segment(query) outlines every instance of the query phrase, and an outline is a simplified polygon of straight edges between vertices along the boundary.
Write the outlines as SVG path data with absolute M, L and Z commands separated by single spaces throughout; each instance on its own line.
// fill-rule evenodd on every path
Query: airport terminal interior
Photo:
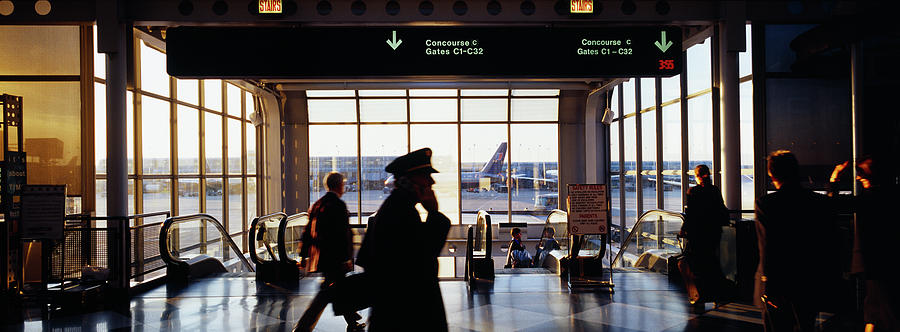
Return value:
M 0 296 L 3 331 L 223 331 L 290 331 L 315 300 L 324 276 L 300 266 L 303 234 L 310 223 L 309 208 L 327 193 L 325 178 L 331 171 L 343 174 L 353 250 L 358 251 L 381 204 L 404 184 L 384 168 L 398 157 L 428 146 L 438 210 L 451 221 L 447 238 L 435 261 L 449 331 L 763 331 L 763 308 L 757 289 L 759 257 L 755 200 L 776 190 L 765 165 L 770 152 L 786 149 L 797 155 L 802 187 L 859 197 L 858 168 L 836 187 L 829 178 L 835 165 L 875 155 L 894 174 L 900 153 L 900 113 L 895 111 L 900 35 L 888 3 L 838 0 L 746 1 L 635 0 L 0 0 L 0 129 L 5 151 L 0 158 Z M 679 265 L 686 245 L 680 234 L 697 165 L 706 165 L 729 213 L 718 246 L 718 266 L 731 288 L 697 296 Z M 817 313 L 817 331 L 864 331 L 864 281 L 855 266 L 856 214 L 842 211 L 835 216 L 840 240 L 820 245 L 835 247 L 846 290 L 832 290 L 843 302 L 839 310 Z M 344 331 L 348 324 L 327 305 L 314 327 L 315 331 Z M 401 261 L 411 258 L 419 239 L 396 238 L 403 250 L 376 254 Z M 523 264 L 511 246 L 511 230 L 520 229 L 529 264 Z M 819 249 L 781 253 L 801 263 Z M 394 289 L 400 300 L 411 290 Z M 361 309 L 363 324 L 373 311 Z M 398 308 L 422 305 L 397 301 Z M 416 205 L 424 222 L 427 209 Z

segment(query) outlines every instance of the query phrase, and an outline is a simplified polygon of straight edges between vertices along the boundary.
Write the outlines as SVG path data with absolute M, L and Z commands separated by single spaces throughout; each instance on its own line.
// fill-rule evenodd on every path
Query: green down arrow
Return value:
M 386 41 L 389 46 L 394 50 L 395 50 L 399 47 L 402 42 L 402 40 L 398 40 L 396 34 L 396 30 L 392 31 L 392 38 L 393 40 L 390 39 Z
M 655 41 L 655 45 L 664 53 L 673 45 L 672 41 L 667 41 L 666 36 L 666 31 L 661 31 L 661 40 L 659 41 Z

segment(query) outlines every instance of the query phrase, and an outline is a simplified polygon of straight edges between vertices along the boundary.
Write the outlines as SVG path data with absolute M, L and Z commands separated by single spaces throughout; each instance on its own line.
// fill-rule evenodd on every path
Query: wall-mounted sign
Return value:
M 594 8 L 593 4 L 593 0 L 570 0 L 570 13 L 593 13 Z
M 283 10 L 282 0 L 258 0 L 258 12 L 262 14 L 281 14 Z
M 21 234 L 23 239 L 62 239 L 64 225 L 66 202 L 66 185 L 25 185 L 22 191 L 22 232 Z
M 418 77 L 444 79 L 487 78 L 549 78 L 586 79 L 616 77 L 670 77 L 682 72 L 682 28 L 675 26 L 590 27 L 284 27 L 197 27 L 181 26 L 167 29 L 167 69 L 169 74 L 181 78 L 351 78 Z
M 607 206 L 607 189 L 605 184 L 568 184 L 567 206 L 568 210 L 568 230 L 569 234 L 607 234 L 608 211 Z
M 26 172 L 26 154 L 23 152 L 5 151 L 5 164 L 2 168 L 2 176 L 0 176 L 0 181 L 3 191 L 0 195 L 0 213 L 9 213 L 8 218 L 18 219 L 20 199 L 22 188 L 26 183 L 27 179 Z

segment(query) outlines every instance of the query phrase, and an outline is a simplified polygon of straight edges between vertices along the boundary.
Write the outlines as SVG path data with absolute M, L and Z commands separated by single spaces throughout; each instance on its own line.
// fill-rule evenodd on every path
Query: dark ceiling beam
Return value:
M 522 9 L 526 0 L 498 0 L 500 11 L 493 16 L 488 9 L 489 0 L 463 0 L 468 10 L 462 15 L 455 14 L 453 4 L 457 1 L 433 0 L 432 14 L 426 15 L 419 11 L 420 0 L 396 0 L 397 8 L 395 15 L 390 15 L 387 9 L 388 0 L 362 0 L 367 10 L 359 15 L 353 13 L 352 4 L 357 0 L 327 0 L 332 10 L 326 15 L 319 14 L 317 7 L 321 0 L 284 0 L 285 4 L 292 2 L 296 8 L 293 13 L 272 17 L 253 13 L 248 9 L 256 5 L 257 0 L 129 0 L 123 2 L 126 7 L 124 20 L 134 22 L 134 26 L 221 25 L 281 25 L 285 24 L 312 25 L 456 25 L 460 24 L 497 25 L 521 24 L 528 25 L 569 25 L 652 24 L 707 25 L 722 19 L 723 7 L 746 6 L 746 18 L 751 21 L 770 22 L 813 23 L 855 17 L 860 19 L 892 12 L 889 1 L 860 2 L 845 0 L 784 1 L 780 0 L 738 1 L 682 0 L 595 0 L 596 13 L 576 15 L 557 12 L 557 0 L 533 0 L 533 13 Z M 16 9 L 8 16 L 0 16 L 0 24 L 52 24 L 95 21 L 97 6 L 104 2 L 94 0 L 49 0 L 53 7 L 49 14 L 41 16 L 36 13 L 33 0 L 13 0 Z M 629 4 L 633 4 L 634 11 L 627 15 Z

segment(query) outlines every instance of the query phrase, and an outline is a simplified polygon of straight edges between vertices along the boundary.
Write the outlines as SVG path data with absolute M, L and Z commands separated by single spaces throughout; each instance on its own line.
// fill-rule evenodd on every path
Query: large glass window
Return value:
M 693 175 L 693 168 L 703 163 L 712 169 L 713 149 L 712 122 L 712 103 L 710 94 L 705 94 L 698 97 L 694 98 L 688 100 L 688 143 L 689 141 L 688 154 L 689 161 L 688 168 Z M 693 177 L 690 183 L 694 183 Z
M 199 174 L 199 159 L 200 153 L 199 136 L 199 114 L 197 109 L 181 105 L 177 107 L 178 167 L 178 174 Z
M 142 166 L 143 174 L 170 174 L 170 146 L 169 142 L 170 134 L 170 105 L 168 102 L 148 96 L 144 96 L 141 100 L 142 104 L 141 116 L 142 120 Z
M 361 179 L 360 183 L 349 183 L 349 191 L 359 191 L 361 198 L 361 209 L 363 214 L 369 214 L 376 211 L 390 192 L 390 188 L 386 185 L 386 181 L 390 175 L 384 169 L 394 159 L 408 152 L 407 125 L 361 125 L 360 130 L 360 148 L 361 162 L 360 169 Z
M 459 223 L 459 197 L 457 188 L 459 188 L 459 160 L 457 151 L 458 143 L 458 127 L 454 124 L 412 124 L 410 128 L 410 150 L 415 150 L 426 147 L 431 148 L 433 152 L 432 159 L 432 166 L 440 172 L 431 175 L 435 181 L 433 188 L 438 200 L 440 210 L 455 224 Z
M 662 185 L 663 195 L 663 209 L 671 211 L 682 211 L 681 154 L 682 147 L 681 140 L 681 103 L 675 103 L 663 107 L 662 112 L 663 158 L 663 174 L 662 181 L 657 183 Z
M 510 179 L 510 194 L 512 202 L 512 214 L 514 222 L 520 222 L 539 223 L 544 221 L 549 211 L 559 207 L 558 196 L 558 167 L 557 163 L 558 151 L 558 126 L 554 124 L 511 124 L 510 129 L 510 158 L 511 162 Z
M 642 191 L 642 212 L 657 208 L 656 190 L 658 186 L 656 172 L 656 138 L 657 132 L 656 119 L 657 111 L 654 110 L 641 114 L 641 135 L 642 137 L 641 150 L 642 165 L 640 190 Z
M 461 126 L 460 159 L 460 187 L 462 206 L 462 223 L 475 223 L 475 215 L 480 209 L 492 214 L 493 223 L 507 222 L 507 212 L 509 207 L 507 175 L 508 159 L 508 143 L 507 126 L 503 124 L 466 124 Z
M 141 83 L 141 90 L 159 95 L 165 97 L 169 97 L 169 77 L 166 71 L 166 56 L 162 52 L 150 47 L 143 41 L 140 45 L 140 53 L 141 61 L 140 65 Z
M 619 132 L 619 127 L 621 123 L 619 118 L 621 114 L 619 99 L 619 87 L 617 86 L 611 90 L 611 98 L 610 109 L 616 116 L 616 121 L 612 122 L 609 127 L 610 149 L 610 179 L 609 183 L 611 223 L 618 225 L 621 213 L 620 206 L 620 193 L 621 187 L 619 182 L 620 178 L 619 174 L 621 169 Z
M 624 119 L 613 122 L 610 127 L 610 176 L 610 189 L 613 220 L 617 221 L 621 214 L 617 205 L 625 205 L 626 225 L 633 224 L 637 210 L 637 190 L 641 190 L 644 211 L 658 207 L 672 211 L 681 211 L 683 194 L 694 181 L 693 169 L 696 165 L 705 164 L 711 167 L 714 156 L 713 127 L 713 90 L 711 38 L 706 38 L 702 43 L 690 46 L 687 50 L 686 67 L 682 74 L 662 79 L 660 91 L 656 91 L 654 78 L 640 78 L 641 88 L 635 89 L 635 77 L 616 86 L 611 90 L 614 94 L 621 90 L 623 95 L 623 104 L 620 109 Z M 739 54 L 740 72 L 740 95 L 742 208 L 751 210 L 753 202 L 753 133 L 750 28 L 748 24 L 747 29 L 747 52 Z M 637 166 L 641 168 L 642 183 L 636 186 Z M 625 190 L 625 203 L 619 202 L 617 190 Z M 686 128 L 682 123 L 683 117 L 681 108 L 687 105 Z M 617 94 L 609 105 L 615 110 L 619 108 Z M 656 202 L 657 190 L 662 190 L 662 202 Z M 687 170 L 688 183 L 683 183 L 683 168 Z M 661 98 L 661 110 L 655 108 L 656 98 Z M 641 133 L 641 147 L 636 146 L 636 136 Z M 618 176 L 625 173 L 625 182 L 620 185 Z M 682 91 L 682 78 L 687 82 L 687 91 Z M 642 162 L 639 166 L 635 163 L 639 152 Z M 661 178 L 657 180 L 656 169 L 661 169 Z M 662 159 L 657 160 L 657 149 L 661 150 Z M 639 125 L 636 120 L 636 112 L 641 112 Z M 625 154 L 620 155 L 617 150 L 622 145 Z M 768 58 L 781 59 L 781 55 L 777 54 Z M 687 147 L 681 142 L 686 134 Z M 616 135 L 622 133 L 624 139 L 620 141 Z M 661 146 L 656 142 L 661 137 Z
M 636 221 L 637 213 L 637 191 L 636 176 L 637 172 L 636 165 L 636 130 L 635 128 L 636 124 L 635 117 L 624 118 L 624 127 L 623 131 L 625 148 L 624 161 L 621 166 L 621 170 L 625 173 L 625 181 L 622 187 L 625 191 L 625 205 L 626 227 L 630 227 Z
M 165 54 L 140 40 L 140 47 L 135 50 L 135 59 L 139 65 L 136 86 L 127 90 L 127 150 L 129 173 L 129 214 L 168 211 L 175 215 L 209 213 L 227 226 L 238 246 L 242 247 L 248 218 L 257 215 L 256 160 L 256 130 L 246 114 L 255 111 L 255 95 L 230 81 L 181 79 L 174 80 L 174 88 L 170 90 L 171 79 L 165 71 Z M 106 111 L 104 71 L 100 68 L 95 71 L 95 113 L 96 215 L 106 215 Z M 182 246 L 198 244 L 204 232 L 208 243 L 197 247 L 196 253 L 222 252 L 222 241 L 213 241 L 219 237 L 214 227 L 197 224 L 183 230 L 179 236 Z M 95 64 L 103 63 L 104 55 L 95 53 Z M 140 156 L 140 167 L 135 168 L 134 157 Z M 246 165 L 242 162 L 243 155 L 248 157 Z M 77 100 L 68 104 L 78 105 Z
M 204 113 L 205 121 L 205 164 L 205 172 L 208 174 L 223 174 L 223 137 L 222 123 L 224 120 L 220 115 L 212 113 Z
M 310 124 L 310 204 L 324 193 L 321 182 L 327 171 L 338 171 L 345 174 L 348 180 L 344 198 L 355 221 L 358 215 L 365 217 L 374 212 L 393 189 L 393 177 L 384 171 L 384 167 L 398 156 L 423 147 L 429 147 L 433 150 L 432 165 L 441 172 L 431 175 L 435 180 L 434 188 L 442 211 L 455 223 L 474 223 L 476 211 L 483 210 L 492 213 L 494 223 L 509 221 L 510 206 L 517 222 L 543 222 L 549 210 L 558 206 L 558 90 L 411 89 L 407 90 L 330 90 L 306 91 Z M 510 156 L 515 158 L 515 166 L 511 168 Z
M 687 49 L 686 67 L 688 94 L 694 94 L 707 89 L 711 88 L 712 84 L 711 40 L 708 38 L 703 42 Z
M 357 143 L 357 125 L 309 125 L 309 163 L 310 177 L 309 194 L 310 204 L 312 204 L 327 192 L 324 181 L 325 176 L 330 172 L 334 171 L 342 173 L 346 180 L 346 185 L 351 189 L 355 186 L 359 189 L 358 174 Z M 347 204 L 352 216 L 358 216 L 359 208 L 358 204 L 359 198 L 357 191 L 348 190 L 342 198 Z

